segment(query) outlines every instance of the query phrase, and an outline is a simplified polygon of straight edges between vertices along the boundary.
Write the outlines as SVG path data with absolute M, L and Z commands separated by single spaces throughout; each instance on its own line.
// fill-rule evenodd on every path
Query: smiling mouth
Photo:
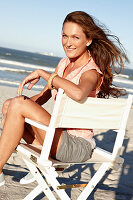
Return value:
M 77 48 L 66 48 L 67 51 L 72 51 L 76 49 Z

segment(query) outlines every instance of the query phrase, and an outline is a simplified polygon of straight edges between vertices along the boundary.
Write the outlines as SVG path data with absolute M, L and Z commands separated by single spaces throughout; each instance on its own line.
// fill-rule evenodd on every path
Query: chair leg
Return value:
M 35 189 L 30 192 L 23 200 L 32 200 L 42 192 L 42 188 L 38 185 Z
M 87 198 L 93 190 L 97 184 L 105 174 L 105 173 L 108 169 L 111 164 L 112 163 L 103 163 L 98 170 L 91 179 L 85 188 L 81 193 L 77 199 L 78 200 L 86 200 Z
M 70 198 L 65 191 L 66 190 L 60 190 L 56 188 L 61 184 L 57 181 L 56 176 L 55 176 L 51 173 L 53 172 L 52 167 L 48 169 L 47 167 L 44 172 L 44 170 L 41 170 L 41 171 L 44 175 L 47 181 L 52 187 L 56 193 L 60 198 L 62 200 L 66 199 L 64 200 L 70 200 Z
M 44 179 L 37 168 L 36 167 L 35 165 L 23 158 L 24 161 L 31 172 L 35 178 L 38 183 L 38 187 L 36 188 L 24 199 L 29 200 L 28 198 L 29 196 L 32 200 L 33 199 L 37 196 L 42 192 L 44 192 L 44 193 L 47 197 L 50 200 L 56 200 L 56 199 L 49 187 Z M 39 189 L 36 193 L 37 188 Z

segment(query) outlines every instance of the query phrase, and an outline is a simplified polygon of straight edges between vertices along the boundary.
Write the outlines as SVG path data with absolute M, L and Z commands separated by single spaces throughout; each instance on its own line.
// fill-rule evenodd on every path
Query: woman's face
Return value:
M 67 57 L 71 59 L 80 57 L 81 56 L 85 53 L 86 53 L 87 49 L 87 45 L 89 41 L 86 37 L 86 36 L 83 31 L 80 25 L 77 24 L 72 22 L 66 22 L 63 27 L 62 38 L 62 44 Z

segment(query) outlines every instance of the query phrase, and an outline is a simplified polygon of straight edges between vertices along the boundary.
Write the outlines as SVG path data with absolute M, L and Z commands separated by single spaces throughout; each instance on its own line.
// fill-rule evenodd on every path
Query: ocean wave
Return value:
M 132 85 L 133 85 L 133 81 L 129 80 L 122 79 L 114 78 L 114 82 L 127 84 Z
M 12 68 L 4 67 L 1 66 L 0 69 L 0 71 L 7 71 L 16 72 L 27 73 L 31 73 L 33 71 L 19 69 Z
M 37 69 L 43 69 L 50 72 L 54 72 L 55 70 L 55 69 L 50 67 L 37 65 L 34 65 L 21 62 L 14 61 L 1 59 L 0 60 L 1 65 L 3 62 L 3 64 L 14 65 L 28 68 Z
M 133 93 L 133 89 L 124 87 L 123 90 L 124 88 L 127 92 L 132 93 Z
M 121 77 L 126 78 L 127 78 L 127 79 L 131 76 L 127 75 L 120 74 Z
M 53 72 L 55 71 L 55 68 L 44 66 L 37 65 L 33 64 L 31 64 L 15 61 L 8 60 L 2 59 L 0 59 L 0 71 L 4 71 L 1 74 L 1 78 L 0 83 L 3 84 L 14 86 L 17 86 L 21 83 L 17 82 L 16 74 L 14 73 L 20 73 L 19 76 L 20 81 L 26 73 L 30 73 L 35 69 L 43 69 L 52 73 Z M 132 70 L 131 73 L 130 74 L 130 70 L 127 75 L 119 74 L 120 75 L 115 75 L 113 82 L 113 83 L 117 83 L 120 87 L 125 88 L 129 93 L 133 93 L 132 84 L 133 86 L 132 74 Z M 42 82 L 41 81 L 39 86 L 39 84 L 34 86 L 35 89 L 42 89 L 44 86 L 41 85 Z M 9 72 L 13 72 L 12 74 Z M 5 72 L 7 73 L 4 74 L 4 72 Z M 131 74 L 131 76 L 129 75 Z
M 3 84 L 13 86 L 19 86 L 20 84 L 20 82 L 11 82 L 13 81 L 0 80 L 0 83 Z M 43 89 L 45 87 L 41 85 L 34 85 L 34 87 L 32 88 L 37 89 Z
M 115 73 L 115 77 L 120 77 L 128 79 L 131 77 L 128 75 L 120 74 L 116 75 Z

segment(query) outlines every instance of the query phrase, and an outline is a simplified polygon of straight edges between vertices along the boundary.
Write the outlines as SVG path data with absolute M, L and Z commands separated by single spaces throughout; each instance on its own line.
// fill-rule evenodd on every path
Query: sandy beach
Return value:
M 88 199 L 91 200 L 133 200 L 133 108 L 130 113 L 128 121 L 126 134 L 124 142 L 122 156 L 125 160 L 124 164 L 123 164 L 122 168 L 117 171 L 112 170 L 111 173 L 107 173 L 97 186 L 93 193 Z M 4 167 L 3 171 L 5 175 L 6 182 L 4 186 L 0 187 L 0 200 L 21 200 L 36 186 L 36 182 L 26 185 L 19 185 L 19 181 L 28 171 L 26 166 L 19 155 L 14 151 L 10 158 Z M 70 184 L 76 180 L 84 182 L 88 180 L 90 176 L 99 165 L 90 165 L 90 167 L 86 169 L 86 167 L 81 168 L 80 166 L 75 165 L 74 167 L 70 167 L 62 173 L 61 172 L 59 181 L 63 182 L 64 181 Z M 16 96 L 17 88 L 14 87 L 0 86 L 0 121 L 2 117 L 1 109 L 4 101 L 9 98 Z M 106 149 L 111 149 L 114 138 L 114 134 L 109 137 L 103 133 L 98 137 L 96 133 L 96 141 L 100 146 L 105 145 Z M 81 188 L 79 189 L 68 189 L 67 192 L 72 200 L 76 200 L 80 192 Z M 51 99 L 44 107 L 51 113 L 53 105 Z M 32 90 L 33 91 L 24 90 L 24 95 L 31 96 L 39 92 L 38 91 Z M 42 193 L 36 200 L 47 199 Z M 82 175 L 80 175 L 79 171 L 82 171 Z M 68 177 L 72 176 L 71 181 Z M 0 125 L 0 134 L 2 129 Z

